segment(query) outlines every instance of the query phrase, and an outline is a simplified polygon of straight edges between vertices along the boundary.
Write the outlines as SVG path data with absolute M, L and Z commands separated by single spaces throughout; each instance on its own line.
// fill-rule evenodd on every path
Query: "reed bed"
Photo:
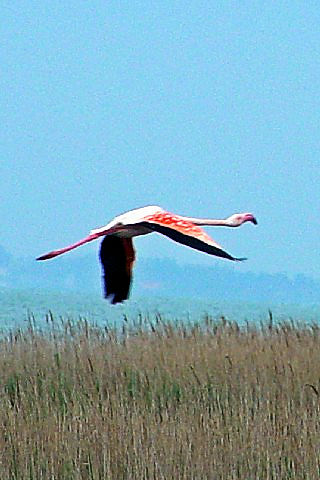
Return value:
M 158 316 L 152 320 L 139 318 L 133 326 L 125 319 L 121 328 L 91 326 L 85 321 L 58 321 L 50 314 L 47 318 L 48 328 L 42 331 L 35 327 L 32 317 L 28 329 L 5 334 L 0 341 L 0 479 L 7 479 L 229 479 L 318 479 L 320 475 L 320 326 L 288 322 L 273 326 L 272 316 L 265 325 L 240 327 L 235 323 L 207 318 L 195 325 L 167 322 Z

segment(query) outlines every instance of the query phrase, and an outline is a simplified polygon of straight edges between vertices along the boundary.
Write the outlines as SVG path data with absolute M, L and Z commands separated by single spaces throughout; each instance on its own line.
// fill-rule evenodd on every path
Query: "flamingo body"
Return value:
M 170 213 L 158 206 L 148 206 L 133 210 L 116 217 L 105 226 L 92 230 L 88 236 L 77 242 L 61 249 L 52 251 L 37 258 L 37 260 L 46 260 L 60 255 L 103 236 L 103 240 L 100 249 L 100 260 L 103 268 L 104 296 L 114 304 L 125 301 L 129 296 L 132 274 L 132 269 L 135 258 L 135 253 L 132 241 L 133 237 L 154 232 L 162 234 L 177 242 L 208 254 L 234 261 L 240 261 L 245 259 L 234 257 L 228 253 L 205 232 L 199 225 L 210 225 L 235 227 L 249 221 L 257 225 L 255 217 L 251 213 L 235 214 L 223 220 L 190 218 Z

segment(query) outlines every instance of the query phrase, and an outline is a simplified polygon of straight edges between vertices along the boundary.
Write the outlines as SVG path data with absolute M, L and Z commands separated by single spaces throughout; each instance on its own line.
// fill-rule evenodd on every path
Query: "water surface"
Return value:
M 124 303 L 113 306 L 96 294 L 47 292 L 39 290 L 25 290 L 3 289 L 0 292 L 0 328 L 4 330 L 27 326 L 28 322 L 28 316 L 31 312 L 40 326 L 45 323 L 46 314 L 51 311 L 55 317 L 71 318 L 75 320 L 85 317 L 88 321 L 101 325 L 111 323 L 120 324 L 125 316 L 130 322 L 136 320 L 139 314 L 152 320 L 157 313 L 168 320 L 177 320 L 189 322 L 198 321 L 207 315 L 217 319 L 223 316 L 230 320 L 234 320 L 241 324 L 247 321 L 251 323 L 258 323 L 269 320 L 269 310 L 271 310 L 275 321 L 292 319 L 296 321 L 320 322 L 320 304 L 275 304 L 217 301 L 205 299 L 150 297 L 132 299 Z

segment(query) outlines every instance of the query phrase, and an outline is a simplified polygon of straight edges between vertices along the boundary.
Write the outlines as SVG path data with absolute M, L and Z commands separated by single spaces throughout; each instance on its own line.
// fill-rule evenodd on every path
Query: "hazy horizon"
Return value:
M 156 258 L 139 256 L 134 266 L 131 298 L 135 299 L 139 297 L 158 297 L 206 299 L 211 300 L 251 302 L 292 303 L 318 303 L 320 298 L 320 281 L 306 275 L 298 274 L 289 276 L 283 273 L 274 273 L 241 271 L 233 262 L 224 262 L 212 257 L 212 265 L 181 262 L 171 258 Z M 102 297 L 102 291 L 101 270 L 97 254 L 92 252 L 73 255 L 69 255 L 45 262 L 37 263 L 33 257 L 13 257 L 0 246 L 0 287 L 16 288 L 20 289 L 45 290 L 64 293 L 71 292 L 94 293 Z

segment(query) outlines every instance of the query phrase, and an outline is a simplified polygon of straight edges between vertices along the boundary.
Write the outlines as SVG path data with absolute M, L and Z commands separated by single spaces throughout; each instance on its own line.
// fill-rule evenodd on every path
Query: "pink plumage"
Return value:
M 135 253 L 132 243 L 132 237 L 148 234 L 154 232 L 160 233 L 177 242 L 206 253 L 234 261 L 244 260 L 241 258 L 235 258 L 228 253 L 203 230 L 199 225 L 237 227 L 246 222 L 257 224 L 256 218 L 250 213 L 234 214 L 223 220 L 191 218 L 170 213 L 157 206 L 149 206 L 133 210 L 119 216 L 103 227 L 92 230 L 88 236 L 77 242 L 63 248 L 52 251 L 37 258 L 37 260 L 45 260 L 53 258 L 99 238 L 104 237 L 100 250 L 100 258 L 103 270 L 104 292 L 106 297 L 114 304 L 126 300 L 129 296 L 132 273 L 132 268 L 135 257 Z

